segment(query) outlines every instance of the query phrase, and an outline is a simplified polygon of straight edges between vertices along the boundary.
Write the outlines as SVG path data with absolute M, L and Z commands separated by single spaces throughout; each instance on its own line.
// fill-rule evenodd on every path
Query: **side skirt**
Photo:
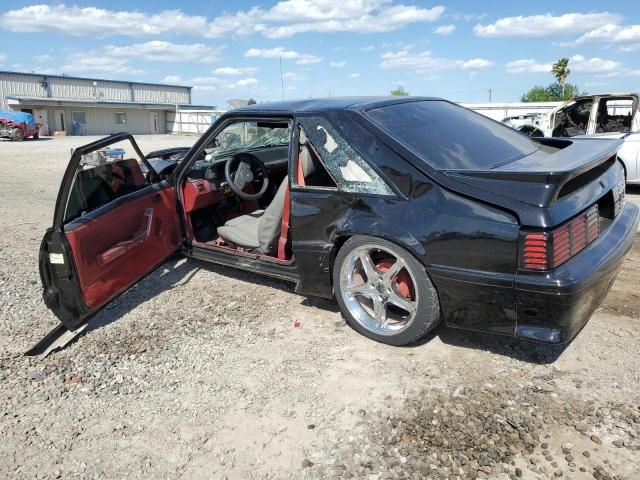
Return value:
M 300 280 L 298 269 L 295 262 L 289 265 L 285 265 L 278 263 L 247 255 L 242 255 L 209 248 L 200 247 L 193 245 L 190 251 L 185 252 L 186 256 L 200 260 L 237 268 L 265 275 L 298 284 Z

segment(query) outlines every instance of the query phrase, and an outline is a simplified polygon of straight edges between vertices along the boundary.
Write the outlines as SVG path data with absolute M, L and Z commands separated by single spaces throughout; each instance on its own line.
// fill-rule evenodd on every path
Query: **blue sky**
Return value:
M 570 81 L 588 92 L 640 90 L 640 9 L 632 2 L 558 1 L 510 2 L 379 0 L 304 0 L 216 2 L 156 0 L 152 3 L 133 0 L 63 2 L 4 1 L 0 11 L 0 69 L 193 85 L 193 103 L 224 106 L 227 99 L 252 97 L 261 102 L 282 99 L 279 62 L 282 57 L 285 98 L 351 95 L 382 95 L 400 85 L 412 94 L 439 96 L 462 102 L 487 102 L 491 88 L 494 101 L 516 101 L 530 86 L 553 82 L 549 65 L 560 57 L 570 57 Z

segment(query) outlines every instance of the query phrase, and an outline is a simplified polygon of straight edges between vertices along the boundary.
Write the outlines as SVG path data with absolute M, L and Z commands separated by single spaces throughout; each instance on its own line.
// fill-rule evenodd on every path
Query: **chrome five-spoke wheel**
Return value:
M 382 335 L 388 335 L 406 328 L 415 318 L 417 307 L 417 298 L 415 288 L 415 280 L 402 258 L 397 257 L 391 252 L 376 245 L 363 245 L 350 252 L 341 269 L 340 280 L 343 299 L 353 317 L 365 328 Z
M 439 321 L 439 308 L 435 290 L 422 265 L 407 251 L 387 241 L 370 237 L 353 237 L 342 248 L 337 256 L 334 271 L 334 284 L 339 303 L 345 317 L 353 327 L 368 336 L 383 342 L 399 345 L 415 341 L 426 334 Z

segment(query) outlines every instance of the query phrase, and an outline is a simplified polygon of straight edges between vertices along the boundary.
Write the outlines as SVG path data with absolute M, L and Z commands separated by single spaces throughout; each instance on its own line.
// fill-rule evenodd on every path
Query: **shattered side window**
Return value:
M 308 137 L 308 141 L 312 144 L 329 172 L 337 184 L 338 189 L 342 191 L 374 194 L 393 195 L 392 191 L 386 183 L 344 139 L 330 124 L 327 120 L 321 117 L 303 117 L 299 120 Z

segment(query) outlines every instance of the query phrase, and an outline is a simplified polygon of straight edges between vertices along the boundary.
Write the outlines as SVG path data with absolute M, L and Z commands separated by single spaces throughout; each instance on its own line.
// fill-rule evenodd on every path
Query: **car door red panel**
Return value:
M 135 197 L 115 205 L 106 212 L 86 222 L 81 219 L 68 225 L 65 231 L 72 253 L 85 303 L 91 308 L 99 307 L 133 284 L 164 260 L 179 247 L 181 237 L 179 221 L 176 212 L 176 197 L 174 188 L 167 186 L 159 189 L 156 184 L 136 193 Z

